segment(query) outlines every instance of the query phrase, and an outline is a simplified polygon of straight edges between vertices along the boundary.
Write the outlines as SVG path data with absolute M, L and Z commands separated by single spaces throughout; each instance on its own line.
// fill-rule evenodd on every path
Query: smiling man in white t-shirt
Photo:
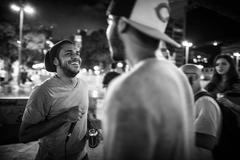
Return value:
M 81 60 L 80 55 L 77 51 L 73 42 L 66 39 L 55 44 L 45 56 L 45 66 L 47 71 L 52 72 L 56 72 L 56 75 L 48 79 L 34 89 L 28 100 L 22 120 L 20 131 L 20 141 L 25 143 L 32 141 L 39 140 L 39 149 L 35 160 L 84 160 L 87 158 L 86 149 L 87 116 L 88 108 L 88 91 L 87 84 L 82 80 L 76 77 L 80 70 Z

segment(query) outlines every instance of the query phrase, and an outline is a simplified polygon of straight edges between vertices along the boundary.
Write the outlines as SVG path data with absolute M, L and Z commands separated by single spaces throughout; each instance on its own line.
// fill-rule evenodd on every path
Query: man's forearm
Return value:
M 49 120 L 43 121 L 37 124 L 30 125 L 26 124 L 23 124 L 20 129 L 20 133 L 19 137 L 21 142 L 26 143 L 32 141 L 38 140 L 38 139 L 47 135 L 54 131 L 65 123 L 66 121 L 64 113 L 61 114 Z

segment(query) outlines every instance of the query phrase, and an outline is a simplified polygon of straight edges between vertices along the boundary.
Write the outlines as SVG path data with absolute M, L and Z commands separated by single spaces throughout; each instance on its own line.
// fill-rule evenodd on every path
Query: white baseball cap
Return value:
M 168 0 L 112 0 L 107 11 L 107 15 L 112 15 L 116 16 L 121 17 L 129 24 L 136 29 L 147 35 L 157 39 L 162 40 L 173 45 L 177 47 L 181 47 L 181 45 L 164 33 L 167 26 L 168 21 L 170 17 L 170 10 Z
M 201 77 L 202 72 L 201 71 L 201 70 L 197 65 L 193 64 L 184 64 L 186 65 L 182 65 L 180 68 L 180 70 L 181 70 L 186 74 L 195 74 L 199 76 L 197 77 Z

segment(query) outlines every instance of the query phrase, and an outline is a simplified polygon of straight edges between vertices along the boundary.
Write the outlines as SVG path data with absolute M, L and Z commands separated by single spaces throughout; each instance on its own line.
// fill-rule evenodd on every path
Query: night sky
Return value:
M 226 42 L 228 42 L 240 40 L 240 13 L 239 9 L 236 9 L 238 5 L 233 5 L 237 2 L 233 3 L 230 3 L 234 1 L 232 0 L 228 0 L 229 2 L 225 4 L 223 3 L 217 3 L 218 5 L 214 5 L 211 7 L 205 7 L 201 6 L 201 5 L 193 9 L 189 9 L 188 13 L 187 14 L 187 24 L 186 29 L 187 33 L 186 33 L 189 40 L 195 42 L 196 44 L 200 44 L 204 45 L 204 44 L 214 40 L 218 40 Z
M 37 24 L 42 24 L 46 26 L 54 26 L 53 33 L 53 39 L 67 38 L 75 33 L 77 29 L 86 29 L 90 32 L 102 28 L 106 28 L 107 25 L 106 20 L 105 11 L 107 6 L 108 0 L 105 3 L 105 0 L 99 1 L 88 0 L 84 1 L 74 0 L 45 0 L 47 1 L 39 0 L 27 0 L 28 4 L 35 8 L 36 12 L 34 15 L 25 15 L 24 19 L 24 23 Z M 1 0 L 1 12 L 2 12 L 1 16 L 7 19 L 14 21 L 18 23 L 19 18 L 18 14 L 14 12 L 10 9 L 9 5 L 11 1 Z
M 30 4 L 36 9 L 36 14 L 31 16 L 27 15 L 25 17 L 24 23 L 41 24 L 54 27 L 53 38 L 58 39 L 67 38 L 75 33 L 77 29 L 86 29 L 90 32 L 101 28 L 106 29 L 107 25 L 105 12 L 110 0 L 24 0 Z M 187 12 L 187 21 L 186 25 L 187 31 L 187 38 L 197 44 L 203 44 L 215 40 L 240 39 L 240 14 L 236 0 L 230 0 L 222 2 L 218 0 L 189 0 L 194 2 L 198 2 L 200 5 L 196 7 L 196 5 Z M 0 7 L 1 12 L 0 17 L 13 21 L 18 24 L 19 17 L 18 14 L 12 11 L 9 7 L 10 2 L 15 0 L 1 0 Z M 179 4 L 186 0 L 170 0 L 171 4 L 175 7 L 172 11 L 173 15 L 178 16 L 183 14 L 178 11 L 183 10 L 183 8 L 179 8 Z M 217 8 L 220 11 L 213 10 Z M 18 0 L 14 1 L 18 3 Z

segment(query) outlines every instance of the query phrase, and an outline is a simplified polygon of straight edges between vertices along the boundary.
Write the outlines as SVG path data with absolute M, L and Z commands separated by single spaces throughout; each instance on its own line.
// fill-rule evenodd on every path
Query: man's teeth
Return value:
M 74 65 L 78 65 L 80 63 L 76 62 L 72 62 L 71 64 Z

